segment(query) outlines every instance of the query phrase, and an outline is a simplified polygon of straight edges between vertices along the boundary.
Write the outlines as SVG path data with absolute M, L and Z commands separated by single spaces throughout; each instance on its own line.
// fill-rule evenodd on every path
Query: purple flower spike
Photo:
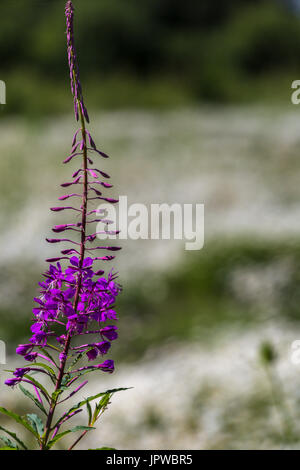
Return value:
M 61 217 L 68 214 L 68 219 L 61 219 L 51 230 L 57 234 L 67 231 L 69 238 L 45 238 L 53 250 L 60 242 L 68 245 L 45 260 L 50 264 L 39 283 L 40 291 L 34 299 L 34 304 L 30 338 L 28 343 L 19 345 L 15 351 L 28 362 L 33 363 L 26 367 L 17 367 L 13 373 L 13 377 L 6 380 L 5 384 L 12 387 L 23 382 L 32 386 L 36 396 L 32 399 L 47 416 L 44 429 L 38 436 L 40 448 L 44 450 L 51 448 L 51 437 L 56 436 L 62 423 L 82 410 L 77 410 L 63 415 L 59 422 L 53 423 L 56 407 L 80 391 L 88 382 L 83 382 L 74 390 L 69 392 L 67 398 L 61 399 L 61 395 L 83 374 L 93 371 L 114 372 L 114 361 L 109 359 L 97 365 L 84 366 L 74 371 L 74 364 L 83 357 L 91 361 L 110 352 L 111 341 L 118 339 L 117 326 L 109 324 L 117 320 L 115 304 L 122 287 L 116 282 L 116 274 L 112 272 L 106 274 L 98 262 L 114 260 L 115 256 L 87 256 L 95 250 L 106 250 L 116 252 L 121 248 L 116 246 L 93 246 L 97 233 L 95 227 L 90 225 L 100 222 L 109 225 L 112 221 L 102 218 L 93 219 L 91 215 L 99 212 L 94 208 L 99 199 L 112 204 L 117 203 L 118 199 L 107 197 L 93 186 L 100 187 L 103 192 L 112 187 L 109 183 L 101 182 L 100 177 L 109 178 L 108 174 L 96 168 L 90 168 L 93 162 L 89 155 L 91 151 L 107 159 L 108 155 L 98 149 L 94 140 L 86 126 L 89 121 L 88 113 L 84 103 L 74 42 L 74 32 L 73 28 L 74 10 L 72 2 L 68 1 L 65 8 L 66 22 L 67 49 L 75 116 L 81 127 L 75 132 L 72 141 L 72 148 L 64 163 L 72 162 L 74 157 L 81 159 L 81 166 L 72 170 L 72 178 L 60 184 L 63 189 L 76 184 L 76 193 L 66 190 L 67 194 L 60 196 L 58 200 L 63 201 L 73 198 L 74 206 L 51 207 L 51 211 L 58 213 Z M 46 374 L 53 384 L 53 389 L 50 393 L 32 375 L 38 373 Z M 89 342 L 86 337 L 93 334 L 93 342 Z M 81 337 L 85 338 L 80 347 Z M 73 215 L 74 219 L 68 220 Z

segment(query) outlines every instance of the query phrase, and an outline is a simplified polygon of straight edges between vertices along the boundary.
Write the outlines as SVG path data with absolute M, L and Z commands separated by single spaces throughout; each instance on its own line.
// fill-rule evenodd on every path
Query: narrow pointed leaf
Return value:
M 54 444 L 67 435 L 73 432 L 82 431 L 89 431 L 94 429 L 96 428 L 84 426 L 77 426 L 69 430 L 67 430 L 61 433 L 56 435 L 54 439 L 53 439 L 49 442 L 47 447 L 48 449 L 52 448 Z
M 88 423 L 91 424 L 92 418 L 92 410 L 91 406 L 89 402 L 87 402 L 86 405 L 89 418 L 89 419 Z
M 31 413 L 33 414 L 28 414 L 26 415 L 32 426 L 38 434 L 40 437 L 44 432 L 44 426 L 43 422 L 40 417 L 35 414 Z
M 34 365 L 40 367 L 44 368 L 45 370 L 49 372 L 52 377 L 56 379 L 56 375 L 54 371 L 51 367 L 46 364 L 42 363 L 36 363 L 35 361 Z
M 0 440 L 8 447 L 12 448 L 16 450 L 19 450 L 18 446 L 8 438 L 4 436 L 0 436 Z
M 45 397 L 48 397 L 46 398 L 50 399 L 49 395 L 47 391 L 44 386 L 37 381 L 37 380 L 32 377 L 32 375 L 27 375 L 27 374 L 23 376 L 28 379 L 42 391 Z
M 26 389 L 21 385 L 19 385 L 19 388 L 24 395 L 33 401 L 38 408 L 45 414 L 47 415 L 47 413 L 44 407 L 31 392 Z
M 100 447 L 102 448 L 89 449 L 87 449 L 91 451 L 106 450 L 116 450 L 118 449 L 107 447 Z
M 56 435 L 48 444 L 47 447 L 49 449 L 53 447 L 53 445 L 65 436 L 71 432 L 71 430 L 66 430 L 68 431 L 65 431 Z
M 25 427 L 26 429 L 32 433 L 35 437 L 39 438 L 39 435 L 33 427 L 21 416 L 2 407 L 0 407 L 0 413 L 1 413 L 9 417 L 10 417 L 18 423 Z
M 107 390 L 109 391 L 99 393 L 99 394 L 89 397 L 86 399 L 73 406 L 69 411 L 70 412 L 82 407 L 83 406 L 88 402 L 92 401 L 102 396 L 109 395 L 109 394 L 113 395 L 115 393 L 119 391 L 124 391 L 130 389 L 128 388 L 118 388 L 120 389 Z
M 1 430 L 6 433 L 11 437 L 25 450 L 27 450 L 27 449 L 26 445 L 22 442 L 14 432 L 10 431 L 5 428 L 1 426 L 0 425 L 0 430 Z

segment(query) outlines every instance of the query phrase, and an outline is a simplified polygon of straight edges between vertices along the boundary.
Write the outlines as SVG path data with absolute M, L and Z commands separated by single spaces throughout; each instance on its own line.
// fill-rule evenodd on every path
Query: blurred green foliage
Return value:
M 127 286 L 120 303 L 122 333 L 128 336 L 125 341 L 128 347 L 126 354 L 134 359 L 151 347 L 155 348 L 167 340 L 178 342 L 188 340 L 213 341 L 226 327 L 244 330 L 247 325 L 265 325 L 269 321 L 285 321 L 291 323 L 299 321 L 300 242 L 267 241 L 256 239 L 234 239 L 223 242 L 216 241 L 206 245 L 204 249 L 196 255 L 192 252 L 188 252 L 184 264 L 163 277 L 149 276 L 139 288 Z M 127 319 L 122 323 L 122 315 Z
M 269 366 L 275 362 L 277 358 L 277 354 L 276 351 L 271 343 L 267 341 L 266 341 L 261 344 L 259 352 L 260 359 L 263 365 L 268 366 Z
M 221 243 L 213 242 L 195 256 L 194 252 L 187 252 L 186 261 L 168 273 L 155 274 L 147 273 L 139 279 L 138 287 L 123 280 L 124 290 L 118 302 L 118 311 L 120 315 L 119 325 L 123 341 L 114 343 L 114 355 L 121 359 L 135 360 L 151 348 L 157 348 L 170 341 L 176 343 L 187 340 L 209 342 L 218 337 L 218 333 L 231 328 L 240 328 L 244 330 L 247 325 L 265 325 L 269 321 L 299 322 L 300 242 L 265 242 L 261 240 L 232 239 Z M 31 266 L 31 271 L 23 269 L 19 262 L 18 268 L 1 269 L 2 276 L 0 283 L 8 294 L 11 290 L 10 285 L 21 286 L 10 300 L 6 297 L 0 308 L 1 336 L 12 352 L 18 342 L 28 339 L 28 314 L 32 306 L 31 299 L 36 293 L 40 267 Z
M 230 102 L 289 99 L 291 81 L 300 77 L 300 19 L 295 12 L 287 7 L 287 0 L 220 0 L 216 2 L 187 0 L 183 2 L 179 0 L 90 0 L 74 0 L 76 11 L 76 40 L 82 76 L 89 106 L 101 107 L 165 107 L 196 103 L 202 101 L 226 103 Z M 70 109 L 65 39 L 64 0 L 0 0 L 0 39 L 1 79 L 7 81 L 8 105 L 0 112 L 29 113 L 63 112 Z

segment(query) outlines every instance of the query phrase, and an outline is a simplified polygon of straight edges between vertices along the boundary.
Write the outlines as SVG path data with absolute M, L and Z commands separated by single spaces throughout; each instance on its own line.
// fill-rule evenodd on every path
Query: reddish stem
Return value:
M 87 157 L 87 151 L 86 138 L 85 121 L 79 101 L 78 103 L 79 111 L 80 111 L 82 139 L 84 143 L 83 150 L 83 172 L 84 176 L 83 181 L 82 206 L 81 237 L 79 264 L 79 272 L 73 307 L 75 312 L 77 310 L 82 282 L 82 271 L 81 271 L 83 264 L 85 252 L 86 230 L 87 207 L 88 195 Z M 66 364 L 71 341 L 71 334 L 68 333 L 65 343 L 56 384 L 55 388 L 55 392 L 59 390 L 65 373 L 65 368 Z M 51 430 L 51 426 L 58 399 L 52 399 L 52 400 L 47 419 L 45 430 L 45 436 L 41 445 L 41 450 L 44 450 L 47 446 L 48 441 Z

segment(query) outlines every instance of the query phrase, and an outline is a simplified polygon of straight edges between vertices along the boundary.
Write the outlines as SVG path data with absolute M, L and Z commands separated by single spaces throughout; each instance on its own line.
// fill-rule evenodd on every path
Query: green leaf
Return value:
M 96 369 L 88 369 L 90 370 L 86 370 L 82 372 L 75 372 L 73 373 L 73 377 L 75 377 L 75 376 L 79 378 L 80 377 L 87 374 L 97 371 Z
M 0 436 L 0 440 L 8 447 L 13 448 L 17 450 L 19 450 L 17 445 L 14 443 L 8 438 L 4 436 Z
M 88 423 L 91 424 L 92 418 L 92 410 L 91 406 L 89 402 L 86 403 L 86 404 L 88 415 L 89 418 Z
M 112 395 L 117 392 L 127 390 L 130 388 L 117 388 L 119 389 L 114 389 L 106 391 L 107 392 L 102 392 L 96 395 L 92 396 L 91 396 L 75 405 L 70 409 L 70 411 L 74 411 L 79 408 L 86 404 L 86 403 L 94 400 L 102 396 L 109 395 L 107 394 Z
M 97 420 L 102 410 L 102 414 L 104 412 L 108 404 L 110 399 L 112 396 L 113 395 L 109 393 L 103 397 L 97 405 L 96 403 L 96 405 L 93 417 L 93 423 Z
M 56 435 L 52 440 L 48 442 L 47 449 L 49 449 L 57 442 L 61 439 L 66 435 L 70 433 L 71 431 L 72 430 L 68 430 L 66 431 L 65 431 Z
M 41 390 L 48 399 L 50 399 L 50 397 L 45 387 L 41 384 L 35 379 L 31 376 L 33 375 L 27 375 L 27 374 L 23 376 L 28 379 Z
M 42 403 L 40 403 L 38 399 L 29 391 L 26 389 L 21 385 L 19 385 L 19 388 L 25 396 L 31 399 L 35 404 L 43 413 L 47 415 L 47 413 Z
M 27 450 L 27 448 L 25 444 L 18 438 L 16 434 L 8 430 L 1 426 L 0 425 L 0 430 L 4 431 L 6 433 L 11 437 L 22 447 L 23 447 L 23 449 Z
M 68 383 L 72 377 L 68 372 L 63 378 L 61 382 L 61 387 L 59 388 L 66 387 Z
M 109 394 L 105 395 L 101 400 L 96 406 L 96 407 L 99 411 L 103 408 L 107 406 L 109 402 L 109 400 L 112 395 L 110 392 Z
M 2 407 L 0 407 L 0 413 L 1 413 L 15 420 L 15 421 L 23 426 L 29 431 L 36 437 L 39 439 L 39 435 L 33 427 L 21 416 Z
M 13 447 L 9 447 L 5 446 L 7 447 L 1 447 L 0 450 L 20 450 L 18 449 Z
M 55 364 L 56 364 L 54 359 L 48 351 L 44 348 L 40 348 L 41 351 Z M 52 348 L 56 349 L 59 353 L 59 349 L 54 347 Z
M 48 365 L 43 363 L 35 362 L 34 365 L 35 366 L 41 367 L 47 371 L 48 372 L 49 372 L 52 377 L 56 379 L 56 375 L 54 370 L 49 366 Z
M 68 369 L 68 372 L 71 372 L 72 368 L 79 362 L 82 357 L 84 353 L 79 353 L 75 358 Z
M 76 432 L 82 430 L 86 430 L 88 431 L 96 428 L 91 427 L 81 426 L 77 426 L 69 430 L 67 430 L 61 433 L 56 435 L 48 444 L 47 447 L 49 449 L 56 443 L 61 439 L 68 434 L 72 432 Z
M 91 451 L 100 450 L 114 450 L 114 451 L 118 449 L 107 447 L 101 447 L 103 448 L 87 449 Z
M 43 422 L 40 417 L 35 414 L 31 413 L 33 414 L 28 414 L 26 415 L 32 426 L 38 434 L 41 437 L 44 432 L 44 426 Z
M 93 429 L 97 429 L 95 427 L 87 426 L 80 426 L 80 425 L 75 427 L 70 430 L 71 432 L 84 431 L 89 431 Z
M 54 426 L 54 428 L 60 423 L 65 416 L 70 414 L 71 412 L 75 411 L 83 406 L 87 403 L 96 399 L 102 396 L 109 394 L 113 395 L 115 393 L 119 391 L 124 391 L 129 389 L 132 388 L 132 387 L 128 388 L 121 388 L 109 390 L 105 392 L 100 393 L 96 395 L 89 397 L 73 406 L 58 420 Z
M 52 394 L 52 400 L 56 402 L 57 399 L 62 392 L 63 394 L 63 390 L 59 389 L 55 391 Z
M 128 387 L 130 388 L 116 388 L 112 390 L 108 390 L 105 392 L 99 393 L 96 395 L 89 397 L 73 406 L 55 423 L 54 428 L 61 422 L 66 415 L 68 415 L 74 411 L 78 410 L 80 408 L 91 401 L 96 399 L 102 396 L 109 394 L 113 395 L 114 393 L 119 392 L 124 390 L 128 390 L 133 387 Z

